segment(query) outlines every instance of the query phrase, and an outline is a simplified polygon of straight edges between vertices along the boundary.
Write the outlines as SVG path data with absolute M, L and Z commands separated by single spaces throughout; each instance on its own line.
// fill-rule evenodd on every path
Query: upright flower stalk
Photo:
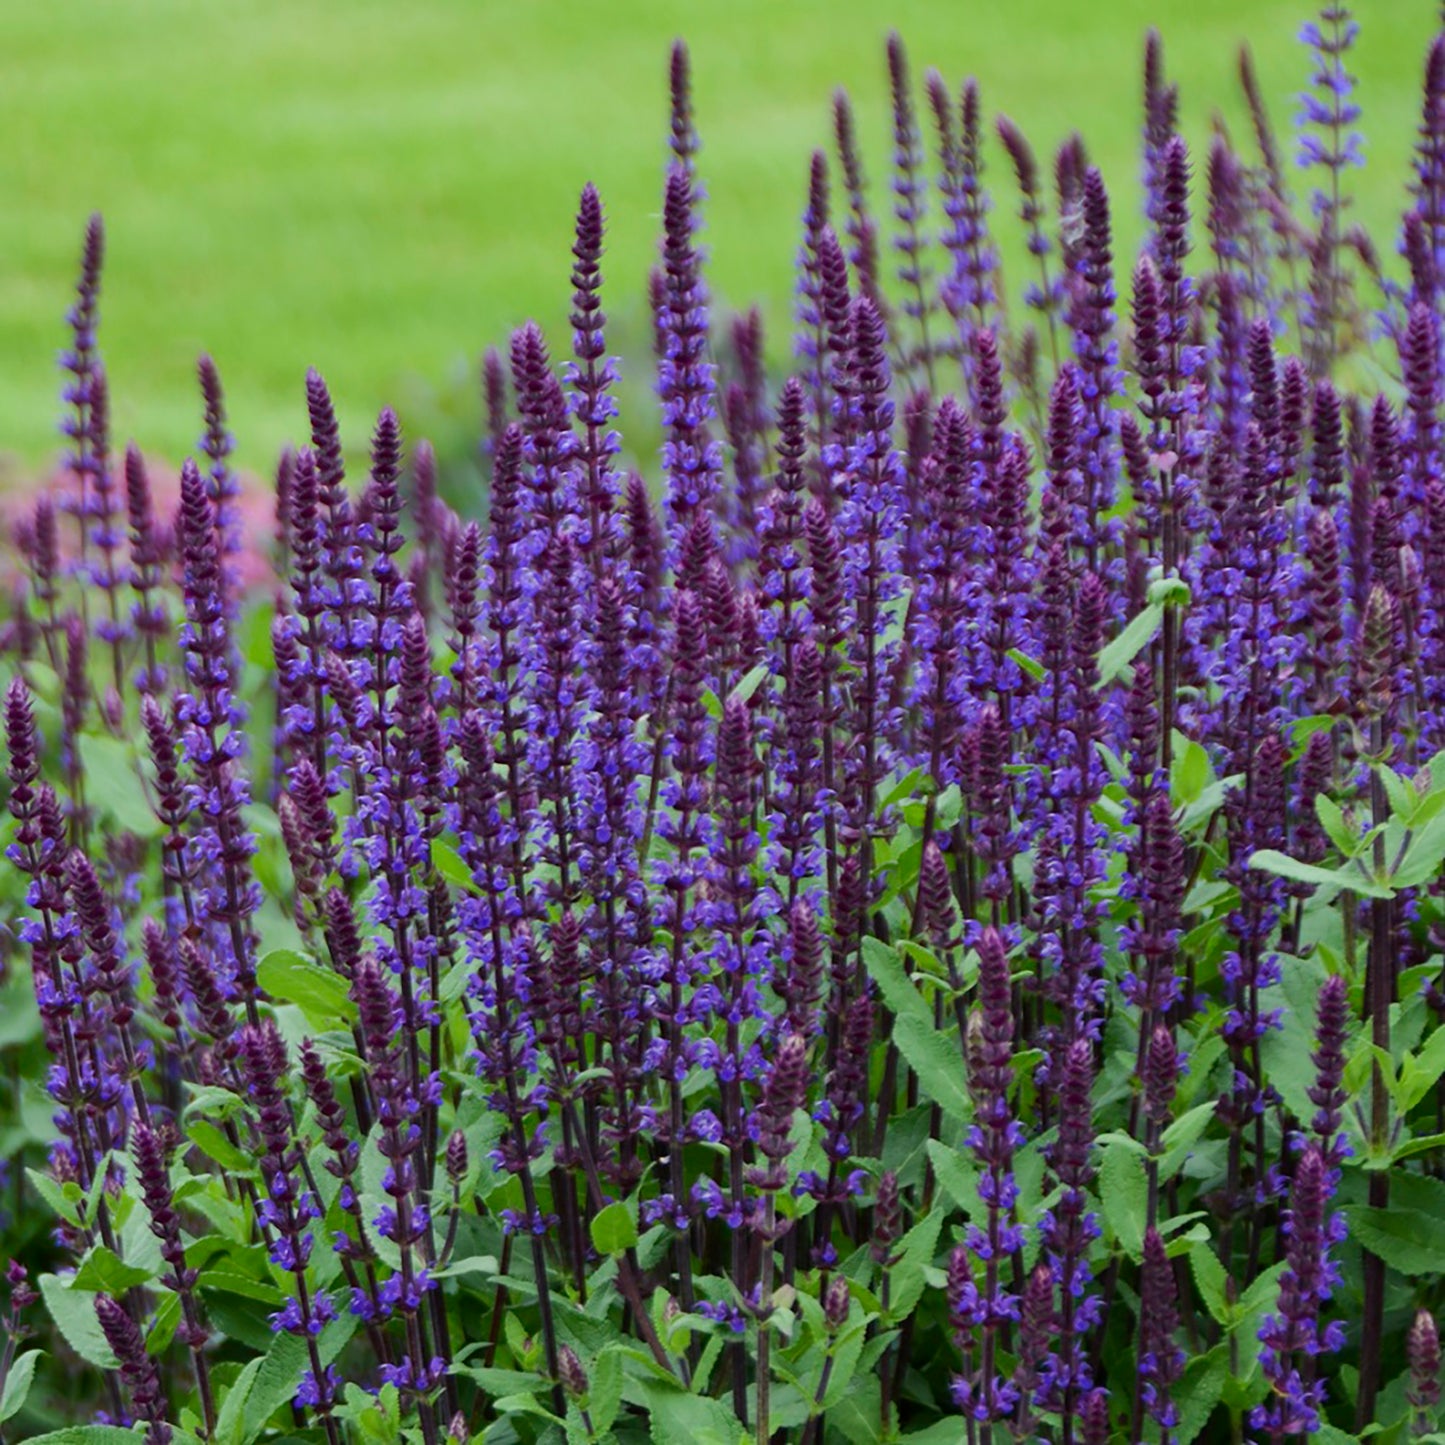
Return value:
M 263 597 L 241 525 L 251 466 L 211 361 L 199 361 L 201 435 L 171 511 L 157 454 L 111 443 L 111 399 L 96 343 L 103 230 L 91 222 L 68 328 L 64 489 L 17 510 L 15 603 L 0 625 L 15 926 L 0 938 L 1 1042 L 51 1119 L 22 1110 L 17 1171 L 0 1162 L 0 1226 L 17 1239 L 0 1407 L 14 1437 L 97 1409 L 54 1389 L 56 1353 L 16 1348 L 44 1307 L 103 1377 L 105 1419 L 156 1444 L 191 1433 L 459 1442 L 565 1433 L 574 1445 L 673 1433 L 793 1445 L 954 1432 L 970 1445 L 1286 1439 L 1382 1422 L 1420 1440 L 1439 1423 L 1439 1340 L 1417 1254 L 1386 1235 L 1444 1166 L 1445 1093 L 1431 1075 L 1445 1004 L 1431 961 L 1445 940 L 1439 749 L 1445 738 L 1445 338 L 1445 42 L 1429 48 L 1397 268 L 1349 212 L 1343 174 L 1357 158 L 1352 19 L 1332 6 L 1304 33 L 1317 77 L 1301 130 L 1310 194 L 1295 200 L 1251 61 L 1240 61 L 1249 126 L 1191 155 L 1159 36 L 1145 38 L 1140 192 L 1111 191 L 1080 135 L 1046 158 L 967 81 L 927 74 L 922 115 L 902 36 L 886 43 L 892 196 L 875 212 L 858 107 L 833 98 L 833 151 L 808 160 L 790 363 L 762 307 L 715 318 L 704 277 L 699 134 L 688 51 L 675 45 L 652 313 L 654 441 L 608 350 L 602 197 L 590 183 L 578 195 L 561 340 L 526 321 L 481 363 L 479 464 L 410 436 L 389 407 L 353 453 L 324 379 L 308 372 L 297 441 L 274 465 Z M 994 246 L 993 135 L 1016 182 L 1028 288 L 1015 306 Z M 1361 1320 L 1348 1400 L 1325 1368 L 1351 1311 Z M 1121 255 L 1114 220 L 1139 202 L 1142 247 Z M 1359 1249 L 1345 1248 L 1331 1199 L 1348 1200 Z M 1366 317 L 1356 278 L 1380 282 L 1379 316 Z M 10 1200 L 54 1214 L 44 1241 Z

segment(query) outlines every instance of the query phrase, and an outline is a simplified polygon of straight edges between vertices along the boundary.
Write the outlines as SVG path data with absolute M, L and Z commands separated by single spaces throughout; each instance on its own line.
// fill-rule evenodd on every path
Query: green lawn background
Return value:
M 1146 26 L 1159 26 L 1198 160 L 1215 111 L 1244 139 L 1235 65 L 1238 41 L 1250 40 L 1278 129 L 1288 131 L 1309 61 L 1295 36 L 1309 11 L 1294 0 L 900 0 L 729 0 L 725 3 L 494 3 L 490 0 L 66 0 L 65 5 L 4 0 L 0 7 L 0 471 L 13 482 L 55 457 L 59 351 L 82 226 L 91 208 L 104 211 L 109 235 L 101 338 L 112 380 L 116 434 L 172 460 L 192 447 L 198 428 L 194 357 L 208 348 L 222 367 L 243 466 L 268 470 L 280 444 L 301 434 L 303 372 L 317 364 L 337 395 L 353 449 L 382 401 L 400 402 L 405 419 L 434 416 L 424 397 L 469 395 L 478 353 L 530 315 L 563 347 L 571 219 L 581 183 L 595 180 L 608 210 L 607 297 L 614 349 L 637 357 L 645 345 L 644 277 L 655 252 L 664 147 L 667 45 L 679 34 L 692 46 L 712 287 L 721 306 L 763 303 L 771 323 L 770 356 L 786 359 L 790 279 L 809 150 L 827 141 L 831 89 L 844 83 L 857 101 L 877 203 L 886 207 L 887 91 L 881 41 L 893 25 L 905 36 L 917 81 L 933 65 L 951 82 L 978 75 L 988 112 L 1013 115 L 1045 158 L 1070 129 L 1082 130 L 1115 193 L 1122 252 L 1136 241 L 1140 53 Z M 1356 57 L 1370 166 L 1353 177 L 1361 219 L 1392 249 L 1418 112 L 1421 63 L 1438 15 L 1430 0 L 1367 0 Z M 987 163 L 1008 253 L 1015 193 L 1002 153 L 991 136 Z

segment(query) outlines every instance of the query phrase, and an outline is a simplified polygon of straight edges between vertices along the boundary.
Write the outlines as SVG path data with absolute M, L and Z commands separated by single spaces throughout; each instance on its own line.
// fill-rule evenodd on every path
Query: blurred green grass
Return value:
M 302 377 L 313 363 L 329 378 L 355 449 L 377 405 L 466 387 L 480 351 L 530 315 L 563 347 L 572 212 L 581 183 L 595 180 L 609 212 L 608 298 L 614 350 L 645 354 L 645 274 L 654 254 L 665 137 L 667 45 L 680 34 L 692 45 L 712 289 L 725 307 L 762 302 L 773 324 L 770 354 L 785 357 L 789 288 L 809 150 L 827 140 L 831 89 L 846 84 L 857 102 L 878 204 L 886 206 L 887 94 L 881 41 L 892 25 L 905 36 L 917 81 L 933 65 L 951 82 L 978 75 L 989 114 L 1010 113 L 1045 157 L 1071 129 L 1080 129 L 1115 192 L 1122 254 L 1135 240 L 1141 39 L 1148 24 L 1161 28 L 1188 138 L 1199 147 L 1216 112 L 1244 136 L 1235 67 L 1238 41 L 1250 41 L 1277 127 L 1287 131 L 1309 63 L 1295 37 L 1309 10 L 1297 0 L 1007 0 L 894 0 L 730 0 L 708 3 L 451 0 L 69 0 L 64 6 L 2 0 L 5 143 L 0 149 L 0 453 L 11 476 L 30 474 L 56 454 L 57 354 L 85 216 L 100 208 L 110 235 L 100 334 L 112 381 L 116 434 L 172 459 L 191 449 L 199 427 L 194 358 L 209 349 L 222 369 L 243 465 L 262 471 L 303 428 Z M 1418 109 L 1419 75 L 1437 14 L 1432 0 L 1365 0 L 1356 56 L 1370 165 L 1354 178 L 1358 210 L 1384 250 L 1393 247 Z M 1013 182 L 992 139 L 988 156 L 998 212 L 1012 214 Z

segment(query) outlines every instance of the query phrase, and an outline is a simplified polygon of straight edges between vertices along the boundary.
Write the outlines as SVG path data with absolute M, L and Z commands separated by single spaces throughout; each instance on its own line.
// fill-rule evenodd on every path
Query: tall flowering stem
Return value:
M 898 283 L 911 294 L 902 309 L 916 323 L 919 334 L 917 356 L 933 386 L 933 359 L 928 324 L 933 305 L 928 267 L 924 250 L 923 222 L 925 214 L 926 185 L 922 175 L 923 155 L 917 124 L 906 52 L 901 37 L 894 31 L 887 40 L 887 56 L 893 117 L 894 213 L 899 228 L 893 243 L 899 254 Z
M 250 874 L 249 861 L 257 846 L 241 811 L 250 800 L 248 786 L 238 765 L 245 752 L 245 712 L 235 691 L 226 590 L 216 543 L 214 511 L 197 468 L 189 461 L 182 470 L 180 522 L 186 620 L 182 635 L 182 656 L 189 690 L 178 697 L 177 712 L 183 751 L 198 783 L 196 807 L 215 843 L 221 865 L 220 885 L 209 889 L 205 900 L 208 917 L 224 930 L 229 942 L 231 980 L 242 995 L 253 1027 L 260 1023 L 256 1007 L 255 936 L 249 922 L 259 903 L 259 891 Z
M 600 297 L 604 219 L 598 191 L 589 183 L 583 190 L 579 204 L 574 245 L 572 330 L 575 361 L 568 368 L 567 379 L 574 388 L 570 407 L 583 430 L 579 459 L 584 473 L 581 485 L 588 527 L 581 545 L 595 579 L 600 580 L 608 560 L 618 557 L 621 543 L 616 512 L 620 482 L 611 461 L 618 448 L 618 437 L 610 426 L 618 411 L 610 389 L 617 383 L 617 365 L 605 352 L 605 320 Z
M 303 1156 L 290 1106 L 282 1088 L 288 1067 L 287 1050 L 272 1023 L 248 1026 L 240 1034 L 241 1070 L 257 1114 L 257 1124 L 263 1143 L 262 1173 L 266 1194 L 259 1208 L 259 1221 L 269 1228 L 271 1261 L 294 1277 L 294 1294 L 271 1318 L 273 1331 L 295 1334 L 304 1340 L 310 1365 L 298 1391 L 297 1402 L 317 1411 L 329 1441 L 339 1445 L 341 1436 L 331 1411 L 339 1392 L 339 1376 L 333 1368 L 323 1366 L 317 1341 L 326 1324 L 336 1316 L 329 1295 L 315 1287 L 309 1267 L 315 1237 L 309 1224 L 320 1216 L 322 1208 L 302 1175 Z
M 91 215 L 85 231 L 75 300 L 66 317 L 72 336 L 70 347 L 62 354 L 61 365 L 70 376 L 62 395 L 70 410 L 61 427 L 72 448 L 67 460 L 74 479 L 75 493 L 61 503 L 76 518 L 80 568 L 84 577 L 92 536 L 92 519 L 97 510 L 96 490 L 98 475 L 105 465 L 103 437 L 96 428 L 104 425 L 103 383 L 96 336 L 99 318 L 99 292 L 105 249 L 105 231 L 100 213 Z M 83 619 L 87 611 L 87 590 L 83 589 L 78 601 Z
M 1039 1408 L 1060 1414 L 1064 1442 L 1076 1440 L 1081 1414 L 1093 1381 L 1085 1343 L 1102 1314 L 1103 1298 L 1090 1288 L 1092 1276 L 1088 1259 L 1089 1245 L 1101 1233 L 1097 1215 L 1090 1209 L 1087 1191 L 1094 1177 L 1090 1091 L 1093 1078 L 1092 1048 L 1086 1039 L 1076 1039 L 1068 1048 L 1058 1075 L 1058 1135 L 1047 1161 L 1062 1191 L 1058 1203 L 1039 1219 L 1039 1234 L 1054 1296 L 1055 1344 L 1041 1366 L 1036 1398 Z
M 1356 81 L 1348 71 L 1346 58 L 1359 32 L 1347 6 L 1330 4 L 1322 7 L 1317 20 L 1306 23 L 1299 35 L 1313 56 L 1312 89 L 1300 95 L 1300 165 L 1324 169 L 1325 178 L 1313 195 L 1312 204 L 1319 226 L 1311 245 L 1311 273 L 1307 308 L 1302 319 L 1310 339 L 1309 358 L 1313 375 L 1327 375 L 1332 364 L 1337 331 L 1342 319 L 1345 291 L 1340 255 L 1344 233 L 1343 218 L 1348 199 L 1343 190 L 1344 170 L 1363 164 L 1362 139 L 1354 127 L 1362 112 L 1352 97 Z
M 665 349 L 658 365 L 658 390 L 662 401 L 664 426 L 663 465 L 668 477 L 668 517 L 674 548 L 681 548 L 683 535 L 699 516 L 708 514 L 718 493 L 722 451 L 711 435 L 708 424 L 716 415 L 714 367 L 707 358 L 708 298 L 701 272 L 701 256 L 695 240 L 695 185 L 690 171 L 679 165 L 669 171 L 665 190 L 663 255 L 665 283 L 659 326 Z M 699 577 L 681 577 L 683 585 L 695 585 Z
M 1260 1439 L 1279 1442 L 1319 1430 L 1326 1382 L 1318 1376 L 1319 1356 L 1340 1350 L 1345 1342 L 1342 1321 L 1323 1321 L 1320 1316 L 1339 1279 L 1338 1266 L 1330 1259 L 1330 1249 L 1346 1235 L 1342 1217 L 1328 1215 L 1331 1190 L 1329 1169 L 1317 1144 L 1307 1144 L 1296 1168 L 1289 1218 L 1289 1239 L 1275 1312 L 1267 1316 L 1259 1331 L 1261 1367 L 1273 1390 L 1268 1400 L 1250 1412 L 1249 1424 Z
M 203 1416 L 208 1432 L 215 1430 L 216 1416 L 205 1346 L 210 1334 L 200 1315 L 196 1287 L 199 1271 L 186 1263 L 178 1213 L 175 1209 L 163 1143 L 157 1134 L 144 1124 L 137 1124 L 132 1135 L 137 1175 L 151 1222 L 151 1230 L 159 1242 L 161 1255 L 169 1270 L 161 1281 L 179 1295 L 184 1323 L 176 1330 L 178 1339 L 190 1352 L 196 1375 Z
M 1010 1105 L 1014 1029 L 1007 955 L 1002 937 L 990 927 L 979 938 L 979 1010 L 970 1028 L 970 1085 L 979 1119 L 970 1131 L 969 1144 L 980 1166 L 979 1195 L 986 1213 L 986 1224 L 970 1227 L 965 1244 L 955 1251 L 949 1266 L 950 1314 L 961 1337 L 977 1343 L 977 1366 L 954 1382 L 954 1402 L 973 1420 L 984 1424 L 1008 1419 L 1018 1401 L 1017 1385 L 999 1372 L 998 1356 L 1005 1331 L 1018 1316 L 1019 1300 L 1003 1284 L 1004 1263 L 1023 1245 L 1023 1230 L 1013 1221 L 1018 1192 L 1012 1169 L 1013 1156 L 1026 1137 Z

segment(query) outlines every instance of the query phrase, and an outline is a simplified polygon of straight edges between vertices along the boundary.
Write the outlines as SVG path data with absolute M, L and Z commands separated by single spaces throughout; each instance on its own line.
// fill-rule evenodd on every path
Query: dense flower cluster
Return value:
M 4 705 L 12 863 L 56 1133 L 36 1185 L 57 1215 L 45 1299 L 71 1346 L 108 1370 L 106 1416 L 145 1425 L 146 1439 L 258 1439 L 284 1418 L 296 1439 L 600 1441 L 681 1432 L 702 1439 L 892 1440 L 950 1417 L 966 1441 L 1279 1440 L 1350 1425 L 1438 1429 L 1439 1345 L 1421 1265 L 1391 1200 L 1423 1223 L 1440 1209 L 1445 690 L 1445 382 L 1445 37 L 1431 50 L 1400 282 L 1347 221 L 1346 173 L 1360 158 L 1349 14 L 1332 5 L 1304 32 L 1314 66 L 1297 138 L 1315 193 L 1298 209 L 1246 55 L 1253 146 L 1190 154 L 1158 35 L 1144 45 L 1144 246 L 1132 267 L 1117 255 L 1118 195 L 1073 136 L 1046 170 L 1012 121 L 996 124 L 1018 191 L 1028 286 L 1012 309 L 981 87 L 928 75 L 920 108 L 901 39 L 887 42 L 893 141 L 892 220 L 872 209 L 851 101 L 834 98 L 838 163 L 812 156 L 799 255 L 794 376 L 769 374 L 760 312 L 719 327 L 710 307 L 687 51 L 676 47 L 653 322 L 663 443 L 656 495 L 623 444 L 603 303 L 604 205 L 583 188 L 572 251 L 569 356 L 528 322 L 486 360 L 485 517 L 385 408 L 362 466 L 345 456 L 326 381 L 305 378 L 307 440 L 277 467 L 272 600 L 244 594 L 238 477 L 217 368 L 200 363 L 204 435 L 165 517 L 138 448 L 114 462 L 97 329 L 104 233 L 90 223 L 66 356 L 70 490 L 25 518 Z M 34 1297 L 23 1270 L 11 1275 L 12 1334 Z

